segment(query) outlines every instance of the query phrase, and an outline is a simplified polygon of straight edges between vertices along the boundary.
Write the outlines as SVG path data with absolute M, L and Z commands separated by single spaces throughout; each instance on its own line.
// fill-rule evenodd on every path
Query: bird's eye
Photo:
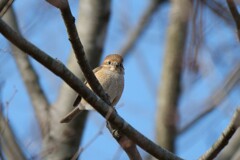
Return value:
M 111 63 L 111 61 L 109 61 L 106 63 L 110 65 Z

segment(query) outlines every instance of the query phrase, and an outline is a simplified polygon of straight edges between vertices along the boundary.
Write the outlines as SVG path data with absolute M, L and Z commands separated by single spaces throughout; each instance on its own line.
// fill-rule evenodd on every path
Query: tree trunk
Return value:
M 180 91 L 181 71 L 182 63 L 187 31 L 189 15 L 191 4 L 190 0 L 172 0 L 172 3 L 170 17 L 170 22 L 167 35 L 167 39 L 166 48 L 163 67 L 161 79 L 161 83 L 159 87 L 159 93 L 157 101 L 158 102 L 157 111 L 157 119 L 156 123 L 157 131 L 157 143 L 166 149 L 170 151 L 175 152 L 175 148 L 174 143 L 175 145 L 176 131 L 176 123 L 178 118 L 177 109 L 179 97 L 181 93 Z

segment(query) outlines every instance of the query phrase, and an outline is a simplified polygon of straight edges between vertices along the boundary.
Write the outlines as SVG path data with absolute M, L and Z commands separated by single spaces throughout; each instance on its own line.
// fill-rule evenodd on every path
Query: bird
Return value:
M 111 54 L 107 56 L 106 56 L 102 64 L 98 67 L 93 70 L 93 72 L 109 98 L 112 107 L 113 106 L 114 107 L 118 102 L 121 97 L 124 87 L 124 72 L 123 59 L 121 55 L 117 54 Z M 60 122 L 61 123 L 68 123 L 77 116 L 84 110 L 93 110 L 94 108 L 83 99 L 82 99 L 81 95 L 78 95 L 75 100 L 73 104 L 75 108 L 63 118 Z M 86 86 L 91 89 L 91 88 L 87 82 L 85 82 Z

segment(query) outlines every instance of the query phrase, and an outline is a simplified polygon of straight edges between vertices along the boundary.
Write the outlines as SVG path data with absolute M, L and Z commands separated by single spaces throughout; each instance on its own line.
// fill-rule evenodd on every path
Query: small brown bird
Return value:
M 124 73 L 123 60 L 122 56 L 121 56 L 117 54 L 111 54 L 106 57 L 103 62 L 102 65 L 94 69 L 93 71 L 96 77 L 109 97 L 110 103 L 111 101 L 112 106 L 115 106 L 119 100 L 122 94 L 124 87 Z M 82 101 L 80 96 L 79 94 L 73 104 L 75 108 L 60 121 L 62 123 L 67 123 L 77 116 L 82 110 L 90 110 L 94 109 L 83 99 Z M 86 86 L 90 88 L 89 84 L 87 83 L 86 82 Z

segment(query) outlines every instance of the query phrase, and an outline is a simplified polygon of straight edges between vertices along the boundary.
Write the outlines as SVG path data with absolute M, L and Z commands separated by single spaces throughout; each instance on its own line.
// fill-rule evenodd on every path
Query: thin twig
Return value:
M 85 144 L 85 146 L 79 148 L 78 150 L 71 159 L 71 160 L 75 160 L 80 156 L 82 152 L 88 148 L 95 140 L 96 142 L 96 140 L 103 132 L 103 130 L 105 126 L 105 124 L 102 124 L 98 132 L 91 138 L 87 144 Z
M 219 138 L 207 152 L 198 159 L 201 160 L 211 160 L 215 158 L 220 152 L 228 143 L 229 141 L 236 131 L 240 126 L 240 108 L 238 108 L 234 114 L 232 119 L 230 123 Z
M 201 119 L 205 116 L 212 112 L 218 105 L 229 93 L 234 87 L 236 85 L 240 78 L 240 65 L 239 65 L 235 67 L 234 66 L 234 70 L 230 72 L 231 73 L 227 76 L 226 76 L 227 78 L 221 87 L 217 89 L 213 95 L 212 93 L 212 96 L 208 98 L 206 102 L 202 105 L 207 105 L 206 110 L 205 110 L 196 117 L 192 121 L 188 123 L 178 131 L 178 134 L 181 134 L 185 132 L 189 129 Z
M 49 120 L 48 111 L 50 105 L 45 94 L 44 93 L 41 87 L 38 76 L 34 68 L 30 62 L 28 55 L 24 54 L 21 50 L 11 43 L 10 45 L 12 52 L 12 54 L 16 63 L 18 69 L 20 73 L 26 87 L 32 104 L 35 111 L 36 117 L 39 123 L 41 132 L 43 137 L 48 134 L 49 130 L 49 126 L 48 124 Z M 10 8 L 6 14 L 5 14 L 4 18 L 11 26 L 14 30 L 20 33 L 15 14 L 13 8 Z
M 8 159 L 14 159 L 25 160 L 27 159 L 24 155 L 22 151 L 17 142 L 16 136 L 14 134 L 11 127 L 7 121 L 4 117 L 2 112 L 0 110 L 0 149 L 1 147 L 5 155 Z M 1 101 L 0 104 L 1 105 L 2 105 Z
M 143 34 L 144 30 L 148 25 L 151 19 L 151 16 L 156 12 L 158 8 L 160 3 L 167 1 L 165 0 L 152 0 L 149 5 L 146 9 L 138 22 L 136 27 L 133 28 L 130 32 L 129 36 L 128 36 L 126 41 L 123 46 L 119 52 L 119 54 L 125 57 L 134 46 L 134 45 L 142 34 Z
M 210 0 L 201 0 L 202 3 L 207 7 L 217 16 L 226 22 L 227 25 L 232 24 L 232 19 L 230 18 L 230 14 L 222 4 L 216 1 Z
M 54 59 L 25 39 L 19 34 L 13 30 L 0 18 L 0 33 L 23 51 L 31 56 L 37 61 L 43 65 L 56 75 L 60 77 L 63 80 L 73 89 L 78 93 L 81 94 L 84 99 L 92 106 L 104 117 L 105 117 L 110 110 L 114 110 L 110 106 L 97 96 L 87 87 L 70 71 L 64 66 L 61 62 Z M 128 123 L 114 111 L 110 116 L 109 120 L 117 129 L 121 131 L 143 149 L 150 154 L 159 159 L 180 160 L 181 158 L 164 149 L 157 145 L 140 133 Z
M 234 0 L 226 0 L 226 1 L 231 12 L 233 18 L 235 22 L 237 29 L 237 33 L 239 41 L 240 39 L 240 16 L 235 3 Z

